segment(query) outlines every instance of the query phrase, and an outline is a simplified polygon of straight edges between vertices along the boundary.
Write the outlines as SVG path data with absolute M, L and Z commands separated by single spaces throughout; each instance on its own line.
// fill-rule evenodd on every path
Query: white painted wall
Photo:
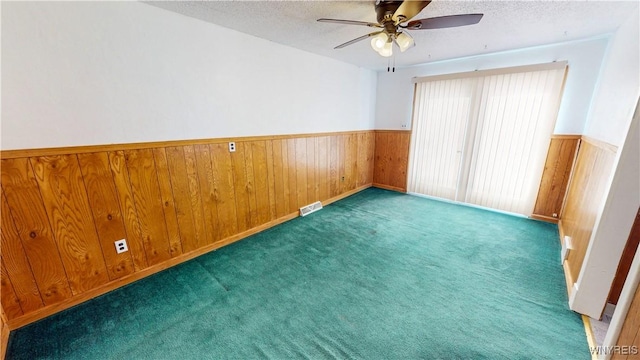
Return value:
M 594 99 L 591 115 L 585 131 L 587 135 L 619 146 L 614 169 L 606 199 L 598 215 L 577 283 L 577 290 L 572 296 L 570 304 L 571 309 L 598 319 L 605 305 L 616 270 L 640 203 L 640 108 L 637 108 L 640 91 L 640 26 L 639 15 L 635 13 L 618 29 L 610 44 Z
M 264 40 L 137 2 L 2 2 L 2 149 L 16 149 L 203 138 L 322 132 L 373 129 L 374 123 L 376 76 L 375 72 Z
M 376 112 L 376 129 L 410 129 L 411 125 L 413 90 L 412 77 L 425 76 L 534 64 L 565 60 L 569 61 L 569 70 L 555 131 L 559 134 L 581 134 L 587 119 L 589 107 L 609 37 L 591 39 L 537 47 L 436 62 L 398 70 L 394 73 L 378 72 L 378 88 Z
M 598 86 L 595 93 L 591 111 L 586 125 L 584 134 L 593 138 L 604 141 L 617 146 L 621 145 L 625 138 L 636 104 L 640 91 L 640 15 L 636 12 L 622 25 L 611 39 L 603 65 Z

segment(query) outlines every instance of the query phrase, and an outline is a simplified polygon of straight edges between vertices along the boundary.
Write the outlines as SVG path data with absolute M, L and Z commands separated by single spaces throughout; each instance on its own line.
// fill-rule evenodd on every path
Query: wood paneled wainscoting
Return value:
M 559 219 L 564 202 L 567 189 L 577 153 L 580 135 L 552 135 L 549 148 L 533 213 L 531 218 L 557 223 Z
M 373 131 L 200 140 L 31 150 L 2 151 L 1 175 L 1 234 L 2 304 L 9 328 L 14 329 L 139 279 L 296 217 L 300 207 L 319 200 L 326 204 L 371 186 L 373 181 L 375 136 Z M 126 238 L 129 251 L 117 255 L 114 241 Z M 228 141 L 236 142 L 236 152 L 229 152 Z
M 564 264 L 568 290 L 570 296 L 572 286 L 578 279 L 594 226 L 598 212 L 603 203 L 607 185 L 612 174 L 617 148 L 611 144 L 605 143 L 583 136 L 580 141 L 578 153 L 570 184 L 567 193 L 565 204 L 559 224 L 559 230 L 561 241 L 567 236 L 572 237 L 572 248 Z
M 409 155 L 409 146 L 411 135 L 411 131 L 401 130 L 397 131 L 393 130 L 375 130 L 375 162 L 374 169 L 373 186 L 390 190 L 402 192 L 406 192 L 407 186 L 407 171 Z

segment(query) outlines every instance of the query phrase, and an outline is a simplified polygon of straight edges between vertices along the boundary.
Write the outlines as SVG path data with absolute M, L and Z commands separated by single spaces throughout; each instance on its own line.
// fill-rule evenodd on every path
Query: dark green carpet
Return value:
M 371 188 L 304 218 L 299 218 L 123 288 L 11 333 L 8 359 L 68 358 L 73 359 L 286 359 L 295 358 L 326 359 L 590 359 L 581 318 L 568 309 L 562 269 L 559 263 L 558 229 L 553 225 Z

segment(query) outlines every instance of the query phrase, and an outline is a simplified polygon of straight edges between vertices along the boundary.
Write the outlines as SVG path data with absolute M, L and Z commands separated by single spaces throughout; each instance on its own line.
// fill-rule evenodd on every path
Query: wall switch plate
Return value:
M 235 142 L 229 142 L 229 150 L 230 152 L 234 152 L 236 151 L 236 147 Z
M 117 254 L 119 254 L 128 251 L 128 247 L 126 241 L 126 239 L 120 239 L 122 240 L 115 241 L 115 245 Z

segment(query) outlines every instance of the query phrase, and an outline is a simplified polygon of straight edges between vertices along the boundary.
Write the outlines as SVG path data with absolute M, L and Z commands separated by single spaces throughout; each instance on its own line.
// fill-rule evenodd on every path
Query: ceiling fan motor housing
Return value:
M 387 0 L 388 1 L 382 0 L 378 0 L 376 3 L 375 8 L 377 16 L 377 20 L 379 24 L 387 26 L 390 23 L 395 29 L 395 25 L 392 20 L 393 15 L 396 11 L 403 1 Z

